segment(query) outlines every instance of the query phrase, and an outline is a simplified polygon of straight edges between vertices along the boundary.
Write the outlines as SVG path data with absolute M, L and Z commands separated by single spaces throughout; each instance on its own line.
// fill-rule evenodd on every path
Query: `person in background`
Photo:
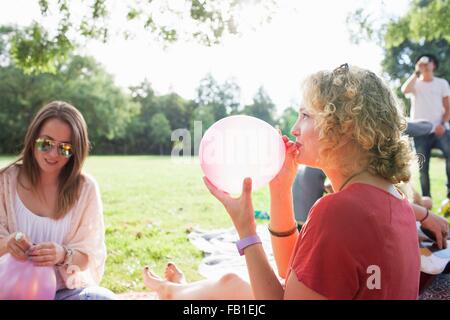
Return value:
M 450 118 L 450 107 L 449 103 L 450 89 L 447 81 L 434 75 L 439 66 L 439 61 L 433 54 L 424 54 L 417 57 L 415 65 L 415 71 L 406 81 L 401 88 L 402 92 L 411 100 L 411 120 L 423 119 L 429 121 L 433 124 L 432 132 L 427 135 L 415 137 L 414 141 L 416 152 L 422 156 L 423 163 L 420 169 L 420 181 L 423 196 L 431 197 L 429 171 L 431 151 L 434 148 L 440 149 L 443 153 L 446 160 L 447 188 L 447 198 L 450 198 L 450 134 L 448 122 Z

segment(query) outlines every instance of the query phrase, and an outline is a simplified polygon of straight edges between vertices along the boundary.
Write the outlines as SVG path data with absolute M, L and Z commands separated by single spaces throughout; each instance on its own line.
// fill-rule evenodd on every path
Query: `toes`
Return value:
M 173 275 L 174 273 L 174 271 L 173 264 L 169 263 L 166 265 L 165 274 L 168 275 Z
M 158 276 L 154 273 L 152 271 L 149 267 L 145 267 L 143 272 L 145 277 L 156 279 L 154 280 L 158 280 L 159 278 L 159 276 Z
M 170 262 L 168 264 L 167 262 L 166 270 L 168 270 L 173 271 L 175 267 L 174 263 Z
M 166 267 L 165 272 L 166 275 L 171 276 L 176 275 L 178 270 L 177 270 L 176 266 L 172 263 L 168 263 Z
M 143 274 L 144 278 L 149 278 L 150 276 L 149 272 L 150 272 L 148 267 L 145 267 L 143 271 Z
M 170 271 L 174 273 L 177 273 L 181 274 L 181 272 L 178 268 L 174 263 L 169 263 L 168 262 L 167 267 Z
M 152 271 L 149 267 L 145 267 L 143 271 L 143 277 L 144 283 L 148 288 L 152 290 L 157 291 L 162 290 L 160 289 L 164 287 L 164 280 Z

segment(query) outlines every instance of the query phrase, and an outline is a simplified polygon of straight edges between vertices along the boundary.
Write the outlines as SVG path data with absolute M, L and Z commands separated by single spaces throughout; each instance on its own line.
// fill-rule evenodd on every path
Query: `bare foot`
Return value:
M 151 271 L 149 267 L 145 267 L 143 271 L 143 277 L 144 283 L 146 287 L 153 291 L 155 291 L 158 295 L 160 299 L 169 299 L 168 289 L 168 284 L 169 284 L 168 280 L 163 279 Z
M 186 280 L 184 275 L 182 271 L 173 263 L 171 263 L 171 262 L 167 264 L 165 272 L 165 278 L 169 281 L 175 283 L 182 284 L 186 284 Z

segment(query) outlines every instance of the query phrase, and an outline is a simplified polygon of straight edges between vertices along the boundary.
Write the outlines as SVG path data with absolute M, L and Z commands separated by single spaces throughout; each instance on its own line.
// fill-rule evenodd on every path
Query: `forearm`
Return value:
M 72 261 L 72 265 L 75 265 L 79 267 L 81 271 L 85 271 L 88 267 L 89 260 L 88 255 L 85 254 L 77 250 L 74 250 Z
M 293 207 L 292 195 L 290 187 L 287 187 L 283 190 L 270 189 L 271 209 L 270 227 L 274 232 L 285 232 L 292 229 L 296 224 Z M 295 233 L 287 237 L 281 237 L 271 236 L 271 240 L 275 259 L 277 264 L 278 272 L 281 277 L 285 278 L 289 267 L 289 262 L 298 237 L 298 230 Z
M 412 204 L 410 205 L 414 208 L 413 209 L 416 219 L 416 221 L 420 221 L 424 219 L 425 218 L 427 214 L 427 209 L 424 207 L 416 204 Z
M 2 256 L 8 252 L 7 249 L 7 247 L 8 237 L 4 236 L 6 237 L 0 237 L 0 256 Z
M 444 99 L 443 97 L 443 103 L 444 111 L 443 120 L 442 118 L 443 123 L 447 123 L 450 119 L 450 112 L 449 97 L 445 97 Z
M 405 94 L 412 93 L 414 90 L 415 84 L 417 80 L 417 77 L 415 73 L 413 73 L 402 86 L 401 89 L 401 91 Z
M 284 296 L 284 290 L 274 271 L 271 267 L 261 244 L 257 244 L 246 248 L 245 251 L 245 257 L 248 269 L 252 289 L 255 299 L 260 300 L 281 300 Z

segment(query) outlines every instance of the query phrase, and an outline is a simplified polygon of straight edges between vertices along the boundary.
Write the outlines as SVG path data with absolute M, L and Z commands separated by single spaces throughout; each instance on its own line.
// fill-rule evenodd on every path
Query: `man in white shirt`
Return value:
M 435 71 L 439 65 L 437 58 L 431 54 L 423 54 L 416 59 L 415 71 L 407 81 L 402 85 L 402 91 L 407 97 L 411 99 L 411 120 L 418 120 L 420 119 L 427 120 L 433 123 L 434 128 L 431 134 L 414 138 L 415 146 L 417 153 L 423 155 L 424 161 L 420 170 L 420 177 L 422 192 L 423 196 L 427 196 L 431 197 L 430 191 L 429 170 L 429 163 L 432 148 L 438 148 L 442 151 L 446 159 L 447 186 L 447 197 L 450 198 L 450 134 L 448 121 L 450 120 L 450 109 L 449 102 L 450 90 L 448 82 L 444 79 L 433 76 Z

